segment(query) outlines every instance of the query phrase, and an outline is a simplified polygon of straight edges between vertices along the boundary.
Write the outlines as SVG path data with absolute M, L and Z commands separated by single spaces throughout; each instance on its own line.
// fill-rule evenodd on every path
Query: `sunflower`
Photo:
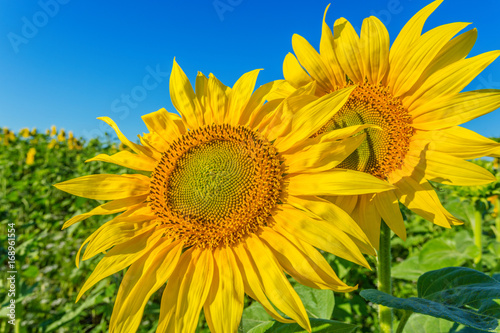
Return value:
M 30 136 L 30 130 L 28 128 L 24 128 L 20 130 L 19 134 L 24 138 L 29 138 Z
M 33 165 L 35 161 L 36 148 L 32 147 L 28 150 L 26 157 L 26 164 L 29 165 Z
M 465 160 L 500 153 L 500 144 L 458 125 L 497 109 L 500 105 L 500 91 L 491 89 L 461 92 L 482 70 L 498 57 L 499 51 L 488 52 L 474 57 L 466 58 L 476 39 L 476 28 L 457 35 L 468 23 L 453 23 L 437 27 L 422 34 L 422 28 L 427 18 L 443 1 L 439 0 L 431 3 L 416 14 L 403 28 L 390 48 L 388 29 L 374 16 L 364 19 L 359 37 L 350 23 L 344 17 L 337 20 L 332 31 L 325 22 L 327 7 L 323 21 L 319 53 L 301 36 L 293 35 L 292 44 L 296 57 L 290 53 L 285 57 L 283 68 L 285 79 L 293 90 L 313 82 L 317 83 L 316 96 L 323 96 L 347 87 L 356 87 L 346 103 L 314 136 L 347 126 L 369 124 L 378 126 L 365 129 L 366 140 L 337 167 L 368 173 L 395 186 L 394 190 L 376 194 L 332 197 L 328 199 L 344 208 L 360 225 L 374 245 L 378 247 L 381 219 L 402 239 L 406 239 L 406 232 L 398 201 L 417 214 L 438 225 L 448 228 L 461 222 L 450 214 L 441 204 L 430 181 L 452 185 L 480 185 L 496 180 L 487 170 Z
M 64 142 L 66 139 L 66 134 L 64 129 L 63 130 L 62 128 L 57 136 L 57 140 L 60 142 Z
M 244 74 L 230 89 L 214 77 L 197 74 L 195 92 L 184 73 L 174 60 L 170 83 L 171 100 L 182 117 L 162 109 L 142 117 L 149 131 L 140 137 L 141 145 L 129 141 L 109 117 L 100 118 L 114 129 L 122 143 L 130 149 L 111 155 L 101 154 L 89 160 L 109 162 L 143 172 L 136 174 L 110 175 L 90 175 L 56 184 L 56 188 L 75 195 L 98 200 L 111 200 L 86 213 L 73 217 L 64 224 L 63 229 L 94 215 L 124 212 L 103 225 L 83 242 L 76 259 L 78 267 L 81 249 L 86 245 L 83 260 L 107 251 L 81 290 L 77 298 L 100 280 L 129 266 L 120 286 L 110 322 L 110 332 L 136 331 L 148 298 L 165 283 L 157 332 L 194 332 L 202 306 L 209 326 L 213 332 L 236 332 L 241 318 L 244 293 L 261 303 L 270 315 L 281 322 L 296 322 L 310 332 L 311 327 L 304 307 L 285 276 L 284 270 L 301 283 L 311 287 L 346 292 L 354 290 L 339 279 L 316 247 L 369 268 L 361 251 L 374 254 L 373 247 L 358 225 L 341 209 L 317 195 L 357 195 L 391 190 L 392 186 L 368 174 L 349 170 L 330 170 L 353 151 L 364 139 L 364 135 L 352 136 L 369 125 L 349 127 L 317 138 L 309 138 L 341 108 L 354 88 L 349 87 L 321 97 L 304 96 L 300 89 L 285 100 L 265 103 L 266 97 L 277 83 L 271 81 L 253 92 L 259 70 Z M 314 89 L 315 84 L 310 84 L 305 90 Z M 288 316 L 284 318 L 276 309 Z

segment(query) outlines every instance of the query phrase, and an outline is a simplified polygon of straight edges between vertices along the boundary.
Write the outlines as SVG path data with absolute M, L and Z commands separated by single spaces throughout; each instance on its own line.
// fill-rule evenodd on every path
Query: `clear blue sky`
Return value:
M 327 18 L 331 26 L 337 17 L 347 17 L 359 32 L 363 18 L 372 15 L 379 17 L 388 27 L 392 42 L 403 25 L 430 0 L 274 1 L 252 0 L 164 1 L 125 1 L 65 0 L 13 1 L 1 0 L 0 5 L 0 127 L 6 126 L 16 131 L 24 127 L 35 127 L 44 130 L 52 125 L 74 131 L 75 136 L 94 137 L 108 130 L 96 117 L 111 116 L 130 139 L 146 130 L 139 116 L 163 108 L 174 111 L 168 92 L 168 78 L 174 56 L 192 81 L 199 70 L 207 75 L 212 71 L 225 85 L 232 85 L 242 73 L 258 68 L 264 68 L 257 85 L 282 77 L 282 62 L 285 55 L 292 51 L 291 38 L 294 33 L 302 35 L 316 47 L 319 45 L 323 12 L 328 3 L 332 3 Z M 478 29 L 479 36 L 471 55 L 500 48 L 498 24 L 500 0 L 446 0 L 426 23 L 425 31 L 440 24 L 459 21 L 468 22 Z M 487 136 L 500 136 L 500 109 L 464 126 Z M 496 60 L 466 90 L 489 88 L 500 89 L 500 60 Z

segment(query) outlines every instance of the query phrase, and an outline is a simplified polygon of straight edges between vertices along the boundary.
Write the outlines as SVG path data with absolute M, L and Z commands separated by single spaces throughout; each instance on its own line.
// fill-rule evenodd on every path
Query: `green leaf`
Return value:
M 50 324 L 47 328 L 47 332 L 52 332 L 56 330 L 65 324 L 69 322 L 80 315 L 84 310 L 95 305 L 96 300 L 99 295 L 93 295 L 87 298 L 80 306 L 73 310 L 67 311 L 62 317 L 55 321 Z
M 420 267 L 419 259 L 418 255 L 413 257 L 410 257 L 402 262 L 396 265 L 392 269 L 392 277 L 405 280 L 416 281 L 424 272 Z
M 253 302 L 250 306 L 244 309 L 242 318 L 241 329 L 244 333 L 273 333 L 290 333 L 307 332 L 297 324 L 286 324 L 275 321 L 264 309 L 261 304 L 257 302 Z M 325 319 L 310 318 L 312 332 L 323 333 L 349 333 L 353 332 L 357 329 L 356 325 L 349 324 Z M 297 288 L 301 297 L 307 295 L 321 295 L 318 300 L 325 298 L 327 301 L 331 298 L 323 292 L 316 294 L 317 290 L 305 287 L 303 288 Z M 329 306 L 333 311 L 333 304 Z M 319 307 L 319 305 L 313 302 L 315 306 Z M 307 302 L 305 296 L 304 301 Z M 331 314 L 331 310 L 326 310 L 330 312 Z M 311 291 L 306 289 L 311 289 Z
M 38 268 L 35 266 L 29 266 L 28 268 L 23 271 L 21 273 L 23 277 L 28 278 L 33 278 L 37 276 L 39 272 Z
M 262 305 L 255 301 L 249 306 L 243 310 L 241 325 L 243 332 L 248 332 L 252 329 L 262 325 L 265 325 L 273 322 L 272 317 L 267 313 Z M 267 328 L 271 326 L 266 326 Z M 258 330 L 254 332 L 259 332 Z
M 415 281 L 425 272 L 451 266 L 460 266 L 468 259 L 473 259 L 479 250 L 478 250 L 468 232 L 464 231 L 457 234 L 454 240 L 447 240 L 440 238 L 433 239 L 425 244 L 417 255 L 411 256 L 401 263 L 394 266 L 392 270 L 392 277 L 411 281 Z
M 52 332 L 56 330 L 62 326 L 68 323 L 77 317 L 85 310 L 89 308 L 95 308 L 97 301 L 106 285 L 106 280 L 102 280 L 87 298 L 76 307 L 76 304 L 71 304 L 69 311 L 65 311 L 64 315 L 60 318 L 50 324 L 47 328 L 46 332 Z
M 457 267 L 450 267 L 426 273 L 419 278 L 417 285 L 419 298 L 413 297 L 406 299 L 398 298 L 376 290 L 365 290 L 360 293 L 368 301 L 394 308 L 407 310 L 449 320 L 474 328 L 485 330 L 494 330 L 498 324 L 498 307 L 492 304 L 484 308 L 484 304 L 489 304 L 494 299 L 500 298 L 500 282 L 482 273 L 469 268 Z
M 267 322 L 263 322 L 252 328 L 251 330 L 247 331 L 244 330 L 243 332 L 252 333 L 263 333 L 268 331 L 275 323 L 275 321 L 265 321 Z
M 442 269 L 426 273 L 419 278 L 417 285 L 418 296 L 426 299 L 456 304 L 460 306 L 469 304 L 473 301 L 479 301 L 500 298 L 500 283 L 496 280 L 483 273 L 473 269 L 462 267 L 448 267 Z
M 499 257 L 500 257 L 500 242 L 496 241 L 492 241 L 488 246 L 488 250 L 493 254 Z
M 412 314 L 405 326 L 403 332 L 406 333 L 411 333 L 434 332 L 449 332 L 453 326 L 453 322 L 446 320 L 442 319 L 421 314 L 416 313 Z
M 320 318 L 329 319 L 331 318 L 335 303 L 334 293 L 330 290 L 320 290 L 311 288 L 300 284 L 297 284 L 293 287 L 301 299 L 309 317 L 312 318 Z
M 420 268 L 425 271 L 429 271 L 452 266 L 458 266 L 464 263 L 467 258 L 463 253 L 458 251 L 455 245 L 450 241 L 438 238 L 430 241 L 425 244 L 419 254 L 419 258 Z
M 466 258 L 471 259 L 475 259 L 480 252 L 480 250 L 474 243 L 474 241 L 469 232 L 465 230 L 462 230 L 455 235 L 454 240 L 456 247 L 457 251 L 463 254 Z
M 313 333 L 351 333 L 357 330 L 358 326 L 352 324 L 348 324 L 336 321 L 324 319 L 318 319 L 312 318 L 310 321 Z M 266 325 L 258 326 L 247 332 L 248 333 L 306 333 L 308 332 L 297 324 L 286 324 L 274 321 L 271 326 Z M 265 330 L 261 330 L 265 328 Z
M 447 201 L 445 205 L 448 210 L 453 212 L 455 216 L 459 219 L 470 223 L 471 219 L 472 221 L 474 216 L 474 210 L 475 212 L 474 205 L 470 203 L 472 202 L 455 199 L 456 200 L 451 200 Z

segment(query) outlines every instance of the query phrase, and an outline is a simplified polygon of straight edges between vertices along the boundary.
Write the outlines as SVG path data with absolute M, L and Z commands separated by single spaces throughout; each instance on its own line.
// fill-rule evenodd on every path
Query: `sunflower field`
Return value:
M 61 231 L 64 222 L 73 216 L 91 210 L 95 203 L 87 199 L 75 198 L 51 186 L 66 179 L 97 173 L 127 173 L 127 169 L 101 162 L 83 162 L 101 153 L 113 154 L 125 148 L 110 136 L 87 141 L 53 128 L 44 133 L 26 129 L 14 133 L 5 127 L 0 137 L 0 184 L 1 260 L 5 268 L 9 262 L 10 250 L 15 250 L 15 299 L 17 303 L 16 326 L 8 325 L 9 281 L 6 273 L 0 282 L 0 300 L 2 304 L 0 332 L 8 332 L 14 326 L 16 332 L 106 332 L 118 287 L 123 276 L 121 272 L 101 281 L 75 303 L 79 290 L 99 261 L 95 258 L 81 262 L 79 269 L 75 264 L 76 253 L 89 234 L 110 218 L 95 216 Z M 424 273 L 450 267 L 470 268 L 494 277 L 500 272 L 500 216 L 499 212 L 500 182 L 484 186 L 455 188 L 451 186 L 435 185 L 443 205 L 466 223 L 447 229 L 432 224 L 402 206 L 409 237 L 404 241 L 393 235 L 392 243 L 393 295 L 406 299 L 417 296 L 417 279 Z M 341 279 L 352 285 L 358 285 L 358 291 L 343 294 L 325 290 L 316 290 L 301 285 L 289 278 L 304 303 L 312 322 L 318 324 L 315 332 L 377 332 L 378 322 L 376 302 L 368 302 L 360 295 L 360 291 L 376 289 L 376 276 L 375 272 L 329 254 L 323 253 Z M 259 303 L 245 296 L 245 308 L 239 331 L 244 332 L 298 332 L 303 330 L 298 326 L 268 330 L 275 324 Z M 462 326 L 454 322 L 421 314 L 412 314 L 403 332 L 434 332 L 438 327 L 440 332 L 459 332 Z M 160 298 L 161 292 L 153 294 L 146 307 L 139 332 L 154 332 L 158 321 Z M 498 159 L 473 160 L 490 171 L 500 180 Z M 196 332 L 210 332 L 202 313 Z M 405 318 L 405 310 L 395 310 L 396 322 Z M 370 267 L 376 267 L 375 257 L 368 257 Z M 15 239 L 13 248 L 9 249 L 9 239 Z M 322 321 L 329 322 L 322 331 Z
M 84 139 L 55 126 L 42 132 L 27 127 L 16 132 L 4 126 L 0 133 L 0 252 L 2 268 L 0 283 L 0 332 L 47 332 L 288 333 L 341 333 L 362 332 L 399 333 L 442 332 L 455 333 L 500 332 L 500 138 L 487 138 L 460 125 L 500 108 L 500 89 L 465 90 L 491 62 L 500 57 L 500 51 L 490 51 L 474 56 L 469 55 L 478 35 L 475 28 L 460 33 L 469 23 L 456 22 L 436 27 L 422 34 L 425 21 L 443 0 L 435 0 L 415 14 L 392 42 L 385 24 L 373 15 L 363 20 L 360 35 L 346 18 L 338 18 L 331 29 L 326 20 L 329 4 L 324 11 L 319 50 L 299 34 L 292 35 L 292 52 L 283 57 L 283 78 L 256 86 L 260 68 L 242 74 L 230 88 L 212 74 L 198 73 L 192 82 L 174 57 L 168 85 L 174 112 L 163 109 L 140 116 L 148 131 L 131 142 L 109 116 L 98 117 L 115 131 L 98 138 Z

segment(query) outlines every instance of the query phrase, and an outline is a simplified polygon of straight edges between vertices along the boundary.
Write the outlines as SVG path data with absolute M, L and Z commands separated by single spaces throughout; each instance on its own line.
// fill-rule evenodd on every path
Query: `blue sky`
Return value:
M 214 73 L 224 84 L 232 86 L 242 73 L 258 68 L 263 68 L 257 85 L 282 78 L 282 62 L 285 55 L 292 51 L 291 38 L 295 32 L 303 36 L 316 48 L 319 44 L 323 12 L 328 3 L 332 2 L 327 18 L 330 25 L 339 17 L 346 17 L 359 32 L 363 18 L 372 15 L 379 17 L 387 26 L 392 42 L 401 28 L 416 12 L 431 1 L 409 0 L 293 1 L 233 0 L 181 1 L 125 1 L 65 0 L 9 1 L 0 2 L 0 127 L 6 126 L 16 131 L 24 127 L 46 129 L 52 125 L 72 131 L 78 136 L 90 137 L 99 136 L 110 129 L 95 117 L 108 116 L 114 119 L 130 139 L 146 130 L 139 116 L 164 107 L 174 112 L 168 93 L 168 79 L 174 56 L 193 83 L 197 72 Z M 468 22 L 478 29 L 478 40 L 471 53 L 473 55 L 500 48 L 497 23 L 500 4 L 498 0 L 445 0 L 427 22 L 424 31 L 442 24 L 459 21 Z M 500 136 L 500 109 L 464 126 L 487 136 Z M 496 60 L 466 90 L 491 88 L 500 89 L 500 60 Z

